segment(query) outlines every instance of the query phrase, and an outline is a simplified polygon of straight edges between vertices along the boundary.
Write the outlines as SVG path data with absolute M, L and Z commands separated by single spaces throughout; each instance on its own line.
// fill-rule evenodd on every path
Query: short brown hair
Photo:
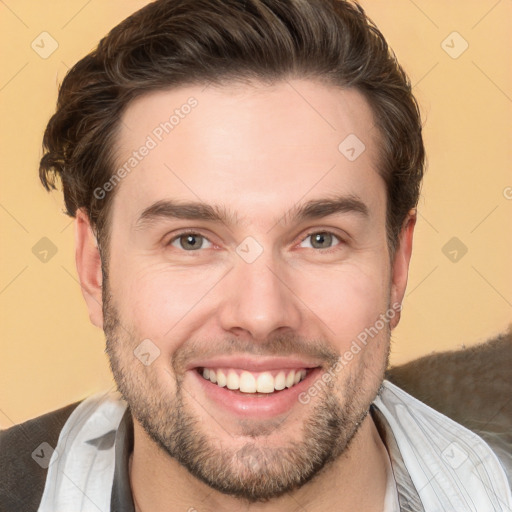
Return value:
M 390 252 L 394 253 L 401 228 L 409 210 L 417 205 L 425 161 L 420 114 L 409 80 L 383 36 L 359 5 L 339 0 L 157 0 L 127 18 L 102 39 L 96 49 L 77 63 L 67 74 L 60 88 L 56 112 L 49 121 L 44 135 L 40 174 L 41 181 L 48 190 L 55 188 L 55 176 L 61 177 L 67 214 L 75 216 L 77 208 L 85 209 L 102 245 L 108 241 L 108 213 L 114 192 L 99 200 L 93 192 L 109 180 L 115 169 L 115 142 L 121 116 L 131 100 L 150 91 L 195 84 L 220 84 L 253 79 L 269 83 L 295 77 L 315 79 L 344 88 L 354 88 L 362 93 L 371 106 L 381 137 L 379 170 L 387 186 L 387 210 L 386 227 Z

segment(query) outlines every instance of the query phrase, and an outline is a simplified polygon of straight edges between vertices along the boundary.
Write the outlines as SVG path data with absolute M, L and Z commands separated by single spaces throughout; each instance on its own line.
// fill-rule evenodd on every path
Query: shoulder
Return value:
M 430 504 L 428 510 L 438 509 L 440 497 L 449 489 L 449 493 L 445 497 L 453 507 L 451 510 L 462 510 L 460 504 L 470 505 L 471 500 L 483 500 L 490 508 L 496 499 L 512 507 L 512 496 L 507 461 L 499 457 L 498 451 L 479 435 L 420 401 L 388 381 L 385 381 L 374 404 L 384 417 L 388 424 L 408 472 L 423 502 Z M 427 487 L 424 482 L 425 474 L 429 483 Z
M 411 395 L 480 436 L 491 446 L 505 468 L 512 485 L 512 399 L 512 371 L 512 324 L 508 330 L 484 343 L 460 350 L 432 354 L 388 370 L 386 378 Z
M 65 423 L 73 411 L 83 401 L 79 401 L 59 409 L 14 426 L 0 432 L 0 510 L 7 512 L 21 510 L 28 512 L 37 510 L 44 488 L 49 463 L 53 449 L 56 445 L 61 431 Z

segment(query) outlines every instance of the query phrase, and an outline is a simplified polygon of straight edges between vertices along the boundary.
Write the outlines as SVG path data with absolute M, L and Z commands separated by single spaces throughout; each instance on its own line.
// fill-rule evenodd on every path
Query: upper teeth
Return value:
M 271 393 L 277 390 L 281 390 L 286 387 L 289 388 L 303 380 L 307 373 L 305 369 L 295 370 L 280 370 L 274 377 L 270 371 L 259 373 L 253 373 L 246 371 L 237 372 L 231 369 L 228 370 L 204 368 L 202 374 L 204 378 L 221 387 L 226 387 L 231 390 L 239 390 L 245 393 Z

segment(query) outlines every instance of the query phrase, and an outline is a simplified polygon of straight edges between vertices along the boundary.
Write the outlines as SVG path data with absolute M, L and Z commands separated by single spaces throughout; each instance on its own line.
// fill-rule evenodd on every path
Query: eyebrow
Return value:
M 211 205 L 201 202 L 183 202 L 172 200 L 160 200 L 143 210 L 135 224 L 135 229 L 142 229 L 162 219 L 175 219 L 198 220 L 222 223 L 226 225 L 238 225 L 237 216 L 234 212 L 230 212 L 225 206 Z M 365 218 L 369 218 L 369 208 L 360 198 L 354 195 L 349 195 L 311 200 L 301 205 L 294 205 L 275 223 L 282 222 L 286 224 L 293 222 L 298 223 L 302 221 L 318 219 L 332 215 L 346 213 L 355 213 Z

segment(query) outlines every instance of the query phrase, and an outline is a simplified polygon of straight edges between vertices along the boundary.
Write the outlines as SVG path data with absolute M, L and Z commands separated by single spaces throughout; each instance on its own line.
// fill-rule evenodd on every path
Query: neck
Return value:
M 356 510 L 375 511 L 382 511 L 385 496 L 386 482 L 387 452 L 369 413 L 346 451 L 335 461 L 304 486 L 279 498 L 264 503 L 248 504 L 233 497 L 219 493 L 194 477 L 184 468 L 160 449 L 146 434 L 142 427 L 134 420 L 134 451 L 130 457 L 129 474 L 136 512 L 163 512 L 187 510 L 201 512 L 237 512 L 241 510 L 253 512 L 264 512 L 278 510 L 285 512 L 291 512 L 297 509 L 297 504 L 311 512 L 318 512 L 327 510 L 350 511 Z

